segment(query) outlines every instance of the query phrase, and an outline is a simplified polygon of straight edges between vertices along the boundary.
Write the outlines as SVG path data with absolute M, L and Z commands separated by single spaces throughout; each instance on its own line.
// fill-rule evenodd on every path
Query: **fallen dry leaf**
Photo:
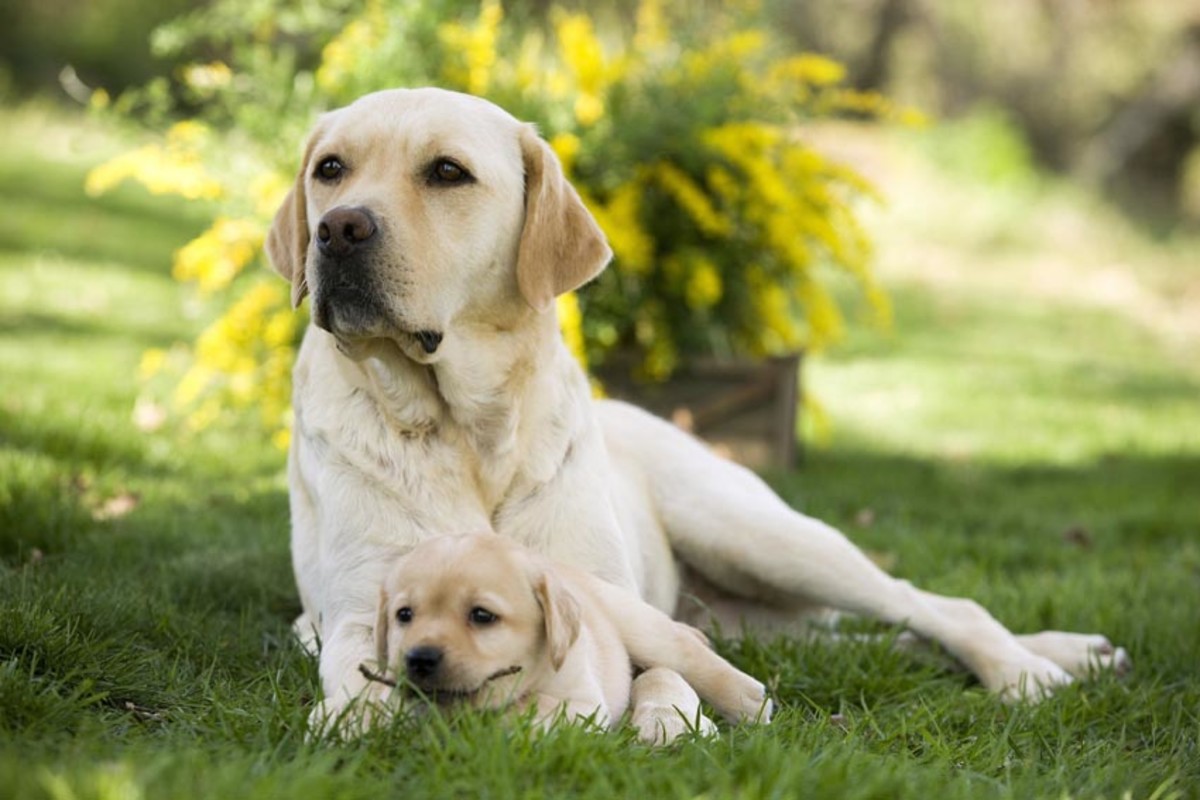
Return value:
M 93 519 L 99 521 L 106 521 L 120 518 L 126 516 L 136 509 L 140 501 L 140 497 L 136 493 L 122 492 L 106 500 L 93 510 L 92 515 Z
M 1082 549 L 1090 549 L 1093 544 L 1093 538 L 1091 534 L 1087 529 L 1080 525 L 1073 525 L 1065 530 L 1062 535 L 1064 542 Z
M 162 427 L 167 418 L 167 412 L 164 407 L 146 398 L 139 398 L 136 402 L 132 414 L 132 420 L 134 424 L 140 431 L 148 433 L 155 431 Z

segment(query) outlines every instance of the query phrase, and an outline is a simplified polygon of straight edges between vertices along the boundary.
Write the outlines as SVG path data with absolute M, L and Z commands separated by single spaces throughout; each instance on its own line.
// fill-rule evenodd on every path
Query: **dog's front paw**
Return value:
M 670 744 L 684 734 L 694 733 L 704 737 L 714 736 L 717 732 L 716 725 L 707 717 L 698 711 L 692 718 L 686 715 L 676 707 L 649 703 L 641 703 L 636 708 L 631 718 L 631 723 L 637 731 L 640 740 L 653 746 L 662 746 Z
M 1029 653 L 1026 657 L 998 665 L 984 677 L 984 685 L 1006 702 L 1019 702 L 1036 703 L 1046 698 L 1058 688 L 1071 684 L 1074 680 L 1068 672 L 1047 658 Z
M 328 699 L 323 700 L 316 704 L 309 713 L 307 733 L 310 739 L 318 739 L 330 736 L 345 740 L 360 737 L 381 720 L 388 716 L 388 690 L 370 687 L 357 697 L 339 702 Z

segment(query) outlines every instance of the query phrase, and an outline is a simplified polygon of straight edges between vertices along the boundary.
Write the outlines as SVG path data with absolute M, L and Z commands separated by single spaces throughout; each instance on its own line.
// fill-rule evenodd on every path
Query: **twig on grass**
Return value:
M 381 674 L 376 673 L 369 669 L 366 664 L 360 663 L 358 670 L 368 681 L 381 683 L 392 688 L 397 688 L 397 682 Z

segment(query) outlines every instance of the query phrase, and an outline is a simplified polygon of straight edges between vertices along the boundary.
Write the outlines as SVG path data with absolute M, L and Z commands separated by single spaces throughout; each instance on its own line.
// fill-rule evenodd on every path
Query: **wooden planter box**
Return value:
M 803 454 L 797 434 L 801 394 L 800 369 L 802 353 L 759 361 L 712 361 L 698 362 L 678 371 L 665 383 L 644 383 L 632 379 L 629 367 L 619 361 L 594 370 L 609 396 L 636 404 L 694 433 L 712 445 L 715 450 L 751 468 L 794 468 Z

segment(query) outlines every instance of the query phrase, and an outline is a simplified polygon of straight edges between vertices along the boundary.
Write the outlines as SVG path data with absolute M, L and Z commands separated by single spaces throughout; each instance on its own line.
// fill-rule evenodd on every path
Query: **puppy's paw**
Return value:
M 768 698 L 765 685 L 743 673 L 738 672 L 736 678 L 723 682 L 719 696 L 705 697 L 724 718 L 733 723 L 750 723 L 765 724 L 770 721 L 773 711 L 773 702 Z
M 1111 671 L 1120 677 L 1132 672 L 1132 661 L 1124 648 L 1116 647 L 1104 636 L 1093 634 L 1081 634 L 1056 631 L 1044 631 L 1039 633 L 1017 637 L 1021 645 L 1031 652 L 1052 661 L 1076 678 L 1083 679 L 1098 671 Z
M 353 739 L 361 736 L 380 721 L 388 718 L 387 693 L 376 690 L 368 690 L 356 698 L 342 702 L 337 702 L 327 699 L 316 704 L 309 713 L 307 735 L 309 739 L 317 739 L 329 737 L 345 740 Z
M 637 705 L 630 722 L 637 731 L 640 740 L 653 746 L 662 746 L 670 744 L 684 734 L 693 733 L 703 737 L 715 736 L 717 732 L 716 726 L 709 718 L 698 712 L 694 716 L 690 717 L 674 706 L 667 706 L 649 703 Z

